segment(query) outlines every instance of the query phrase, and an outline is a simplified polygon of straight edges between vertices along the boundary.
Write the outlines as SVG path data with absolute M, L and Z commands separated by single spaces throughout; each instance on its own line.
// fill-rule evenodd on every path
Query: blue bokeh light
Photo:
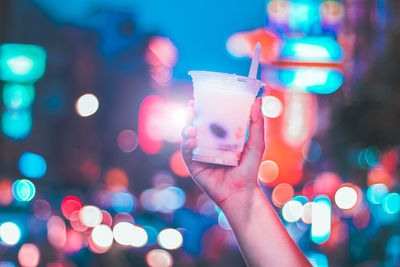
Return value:
M 116 213 L 124 212 L 129 213 L 133 211 L 135 207 L 136 203 L 134 196 L 132 194 L 125 192 L 120 192 L 114 194 L 111 201 L 112 201 L 112 207 Z
M 20 173 L 26 177 L 33 178 L 42 178 L 45 174 L 47 170 L 47 166 L 46 161 L 43 157 L 37 154 L 29 152 L 24 152 L 20 157 L 18 162 L 18 166 Z

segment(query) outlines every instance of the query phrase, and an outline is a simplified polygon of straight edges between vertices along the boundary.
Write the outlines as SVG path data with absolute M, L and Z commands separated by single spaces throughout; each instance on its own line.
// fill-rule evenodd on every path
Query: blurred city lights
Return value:
M 307 256 L 307 258 L 310 262 L 313 267 L 329 267 L 328 260 L 327 256 L 324 254 L 316 252 L 311 252 L 313 253 L 309 253 L 305 256 Z
M 389 191 L 386 185 L 384 184 L 374 184 L 369 187 L 367 191 L 367 198 L 371 204 L 379 204 L 383 202 L 384 198 L 388 193 Z
M 85 94 L 78 98 L 78 99 L 75 106 L 76 112 L 82 117 L 87 117 L 92 115 L 98 110 L 99 106 L 99 102 L 96 96 L 92 94 Z
M 105 179 L 106 185 L 109 190 L 116 192 L 123 191 L 127 189 L 128 187 L 129 181 L 128 177 L 126 173 L 123 169 L 119 168 L 113 168 L 106 172 Z
M 51 216 L 48 221 L 47 224 L 47 237 L 50 244 L 59 249 L 63 248 L 66 242 L 67 236 L 66 230 L 66 226 L 64 221 L 61 217 L 55 216 Z
M 117 139 L 117 143 L 120 150 L 126 153 L 130 153 L 137 149 L 138 143 L 138 137 L 136 133 L 134 131 L 130 130 L 124 130 L 118 135 Z
M 161 126 L 161 135 L 163 139 L 167 141 L 172 143 L 176 143 L 180 142 L 182 138 L 181 134 L 182 130 L 187 124 L 187 115 L 186 106 L 178 103 L 171 103 L 173 102 L 164 104 L 164 112 L 160 114 L 163 118 L 160 120 Z
M 20 157 L 18 162 L 18 166 L 21 173 L 23 175 L 26 177 L 33 178 L 42 178 L 45 174 L 47 169 L 47 165 L 45 159 L 41 156 L 37 154 L 29 152 L 24 152 Z
M 0 79 L 10 82 L 33 82 L 39 79 L 43 75 L 45 71 L 46 57 L 47 57 L 46 52 L 42 47 L 34 45 L 20 44 L 4 44 L 0 46 L 0 54 L 2 55 L 0 59 Z
M 91 237 L 94 243 L 98 246 L 103 248 L 107 248 L 111 246 L 113 242 L 113 233 L 109 226 L 105 225 L 98 225 L 94 227 L 91 234 Z
M 125 212 L 129 213 L 133 211 L 136 205 L 136 201 L 133 195 L 127 192 L 117 192 L 119 193 L 115 193 L 112 197 L 112 206 L 115 212 L 119 213 L 120 212 Z
M 183 177 L 189 177 L 190 175 L 185 164 L 180 150 L 174 152 L 171 157 L 170 160 L 170 167 L 173 172 L 178 176 Z
M 112 222 L 113 220 L 111 214 L 104 210 L 101 210 L 102 214 L 102 220 L 101 224 L 102 224 L 106 225 L 110 227 L 112 226 Z
M 8 110 L 4 111 L 2 115 L 1 124 L 2 130 L 5 136 L 15 140 L 22 140 L 28 137 L 31 131 L 32 127 L 32 115 L 30 109 L 26 109 L 22 110 Z
M 66 240 L 64 248 L 64 251 L 71 254 L 75 253 L 81 250 L 83 246 L 84 242 L 84 238 L 82 233 L 75 230 L 68 228 L 66 234 Z
M 397 193 L 389 193 L 384 197 L 383 204 L 383 208 L 386 213 L 390 214 L 394 214 L 399 212 L 400 210 L 400 195 Z
M 66 219 L 71 219 L 72 212 L 79 211 L 82 207 L 82 203 L 79 198 L 78 198 L 74 196 L 66 196 L 62 201 L 61 206 L 61 210 Z
M 173 258 L 169 252 L 162 249 L 153 249 L 146 254 L 146 263 L 151 267 L 172 267 L 173 265 Z
M 305 203 L 302 207 L 301 214 L 301 219 L 303 223 L 307 224 L 311 224 L 312 222 L 312 210 L 313 202 L 307 202 L 309 203 Z
M 263 97 L 262 98 L 262 106 L 261 108 L 263 115 L 269 118 L 276 118 L 280 116 L 282 112 L 283 108 L 282 102 L 276 97 L 274 96 L 265 96 Z
M 79 216 L 81 221 L 84 225 L 89 227 L 93 227 L 101 223 L 102 219 L 102 213 L 98 207 L 90 205 L 85 205 L 80 211 Z
M 337 191 L 335 195 L 335 202 L 337 206 L 341 209 L 350 209 L 354 207 L 357 203 L 358 199 L 357 191 L 352 187 L 348 186 L 341 186 Z
M 51 213 L 51 209 L 50 205 L 46 200 L 40 199 L 38 200 L 36 200 L 33 205 L 33 212 L 36 218 L 40 220 L 46 220 L 50 217 Z
M 21 237 L 21 232 L 20 228 L 14 223 L 12 222 L 6 222 L 0 225 L 0 239 L 5 245 L 12 246 L 18 243 Z
M 178 230 L 170 228 L 169 228 L 162 230 L 158 235 L 158 243 L 161 247 L 169 250 L 173 250 L 177 249 L 181 247 L 183 242 L 183 238 L 181 233 Z
M 316 141 L 310 141 L 303 146 L 303 156 L 305 160 L 312 163 L 316 162 L 320 158 L 322 150 L 320 144 Z
M 181 208 L 184 204 L 186 199 L 185 194 L 185 193 L 181 188 L 177 187 L 167 187 L 161 191 L 161 200 L 164 207 L 170 210 L 175 210 Z
M 0 261 L 0 267 L 18 267 L 11 261 Z
M 313 190 L 315 194 L 322 194 L 326 195 L 332 199 L 333 199 L 335 194 L 337 190 L 341 185 L 342 181 L 338 174 L 331 172 L 323 172 L 319 174 L 318 174 L 316 178 L 312 187 Z
M 1 178 L 0 181 L 0 206 L 6 206 L 10 204 L 13 200 L 12 187 L 12 183 L 10 179 L 6 178 Z
M 272 194 L 272 200 L 276 207 L 281 207 L 287 202 L 294 197 L 294 190 L 292 186 L 286 183 L 281 183 L 274 188 Z
M 35 94 L 35 90 L 33 85 L 29 84 L 11 83 L 6 83 L 3 88 L 3 101 L 6 108 L 13 109 L 23 109 L 28 108 L 32 105 L 34 98 Z
M 18 258 L 19 262 L 22 267 L 37 267 L 40 261 L 40 251 L 36 245 L 29 243 L 25 243 L 27 244 L 22 245 L 18 253 Z
M 34 197 L 36 193 L 36 189 L 34 184 L 30 181 L 26 179 L 22 179 L 20 180 L 16 180 L 13 184 L 12 191 L 15 199 L 19 201 L 26 202 L 27 202 L 31 201 Z
M 302 214 L 302 206 L 303 206 L 301 202 L 294 200 L 290 200 L 292 201 L 289 201 L 283 206 L 282 211 L 282 215 L 284 219 L 288 222 L 295 222 L 299 220 L 301 218 Z
M 312 205 L 312 211 L 311 218 L 312 216 L 311 231 L 311 240 L 315 243 L 319 244 L 323 243 L 328 240 L 331 230 L 331 203 L 327 197 L 321 196 L 323 197 L 316 197 Z
M 122 245 L 128 246 L 141 247 L 145 245 L 147 243 L 148 237 L 146 232 L 142 227 L 136 226 L 128 222 L 119 222 L 114 226 L 113 233 L 114 238 L 116 242 Z
M 258 177 L 261 182 L 267 184 L 272 182 L 275 181 L 278 176 L 279 172 L 279 168 L 277 164 L 274 161 L 270 160 L 266 160 L 261 163 L 260 166 L 258 174 Z

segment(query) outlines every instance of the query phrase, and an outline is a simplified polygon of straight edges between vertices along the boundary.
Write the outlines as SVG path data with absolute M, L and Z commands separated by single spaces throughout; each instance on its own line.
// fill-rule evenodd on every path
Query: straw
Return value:
M 261 51 L 261 45 L 258 41 L 257 43 L 254 52 L 253 56 L 249 73 L 248 77 L 251 78 L 256 79 L 258 68 Z

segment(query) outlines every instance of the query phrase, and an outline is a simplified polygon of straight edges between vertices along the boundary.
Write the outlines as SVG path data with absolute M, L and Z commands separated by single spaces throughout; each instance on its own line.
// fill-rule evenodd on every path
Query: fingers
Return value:
M 196 143 L 195 137 L 196 135 L 196 129 L 194 126 L 188 125 L 182 130 L 182 134 L 183 140 L 182 139 L 181 147 L 182 155 L 187 166 L 188 165 L 192 162 L 192 149 L 195 147 Z M 193 119 L 194 115 L 194 100 L 190 100 L 186 109 L 186 114 L 189 125 Z
M 258 165 L 261 160 L 264 152 L 265 147 L 264 138 L 264 119 L 261 111 L 262 97 L 256 99 L 252 106 L 250 116 L 249 134 L 248 139 L 245 145 L 242 156 L 241 164 L 248 164 L 245 162 L 256 162 Z

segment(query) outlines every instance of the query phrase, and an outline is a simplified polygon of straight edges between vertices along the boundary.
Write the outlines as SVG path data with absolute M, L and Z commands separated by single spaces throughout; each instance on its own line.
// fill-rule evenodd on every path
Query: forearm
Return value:
M 291 238 L 271 205 L 264 195 L 260 188 L 257 187 L 253 192 L 242 192 L 232 196 L 223 203 L 221 208 L 227 218 L 239 244 L 239 246 L 245 259 L 249 266 L 277 266 L 281 267 L 288 266 L 311 266 L 303 254 Z

